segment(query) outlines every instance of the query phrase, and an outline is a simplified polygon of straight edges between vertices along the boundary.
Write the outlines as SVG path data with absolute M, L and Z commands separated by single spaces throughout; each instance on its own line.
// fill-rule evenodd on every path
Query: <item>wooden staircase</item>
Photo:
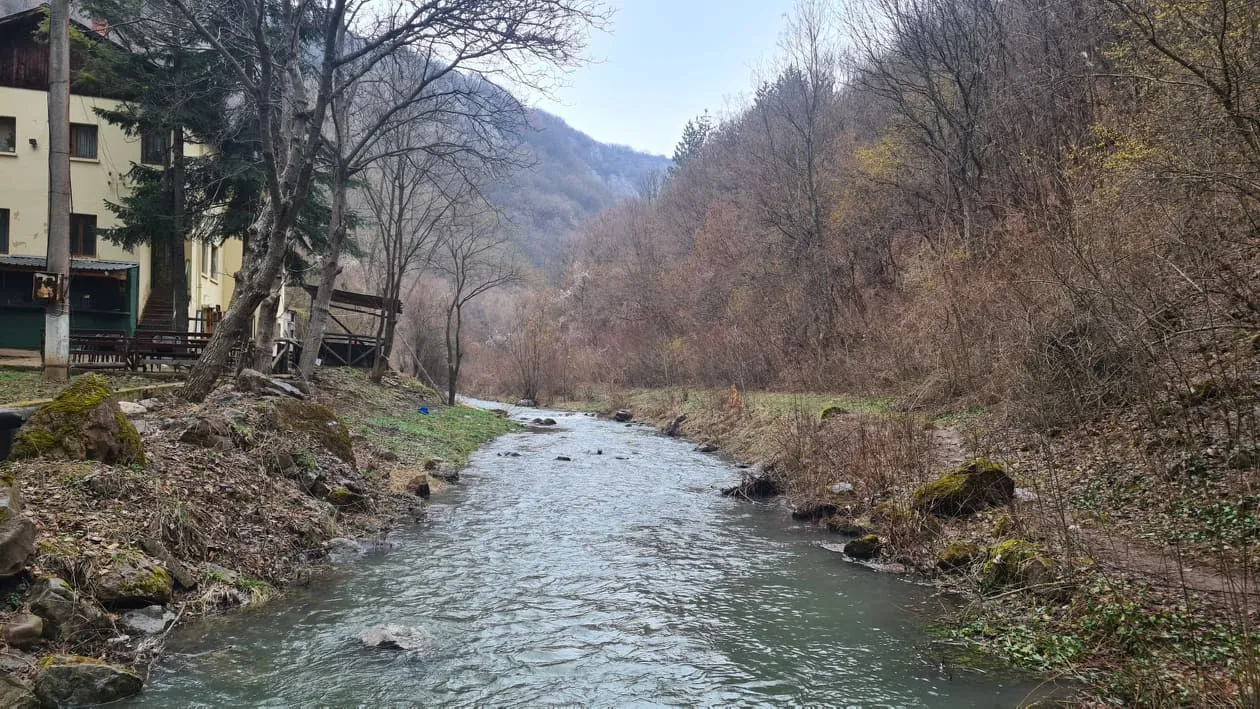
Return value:
M 137 332 L 170 332 L 173 328 L 174 315 L 173 296 L 169 293 L 163 293 L 155 290 L 150 292 L 145 304 L 143 312 L 137 326 Z M 187 329 L 186 325 L 182 328 L 176 328 L 176 331 L 183 331 Z

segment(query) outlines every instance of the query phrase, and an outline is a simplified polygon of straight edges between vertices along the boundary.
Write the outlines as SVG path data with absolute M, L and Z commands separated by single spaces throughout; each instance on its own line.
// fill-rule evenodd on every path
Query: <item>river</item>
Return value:
M 724 461 L 642 427 L 532 409 L 515 411 L 515 418 L 551 415 L 560 422 L 551 432 L 508 434 L 477 452 L 459 485 L 430 504 L 427 521 L 395 529 L 393 550 L 354 562 L 264 607 L 196 623 L 177 633 L 145 690 L 129 705 L 147 707 L 291 706 L 786 705 L 1010 707 L 1028 699 L 1037 685 L 1021 677 L 946 669 L 932 659 L 924 626 L 940 608 L 928 589 L 853 564 L 819 546 L 819 531 L 792 525 L 780 507 L 723 499 L 717 491 L 737 481 L 740 472 Z M 383 622 L 420 627 L 432 640 L 424 651 L 404 652 L 364 648 L 355 637 L 360 631 Z

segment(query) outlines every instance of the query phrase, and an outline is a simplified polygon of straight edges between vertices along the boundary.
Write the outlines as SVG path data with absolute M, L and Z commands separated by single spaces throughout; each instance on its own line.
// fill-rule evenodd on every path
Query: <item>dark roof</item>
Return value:
M 387 307 L 384 299 L 378 296 L 334 289 L 332 302 L 373 310 L 385 311 Z M 318 290 L 318 286 L 308 284 L 303 286 L 307 293 L 314 298 Z M 402 307 L 400 301 L 394 300 L 391 305 L 396 313 L 402 313 Z
M 71 271 L 109 272 L 129 270 L 139 268 L 138 263 L 73 258 L 71 262 Z M 46 258 L 38 256 L 0 256 L 0 266 L 10 266 L 27 268 L 42 269 L 46 268 Z

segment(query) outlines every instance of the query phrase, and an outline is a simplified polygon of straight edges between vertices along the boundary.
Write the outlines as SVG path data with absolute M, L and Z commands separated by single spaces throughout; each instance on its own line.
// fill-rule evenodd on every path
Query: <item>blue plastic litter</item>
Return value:
M 418 413 L 425 415 L 427 415 L 431 412 L 427 406 L 423 406 L 418 408 Z

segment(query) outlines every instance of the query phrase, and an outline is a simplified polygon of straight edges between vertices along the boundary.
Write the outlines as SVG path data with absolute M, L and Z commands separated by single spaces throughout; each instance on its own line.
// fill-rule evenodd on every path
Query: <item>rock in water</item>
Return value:
M 20 490 L 12 478 L 7 476 L 3 478 L 5 484 L 0 485 L 0 578 L 6 578 L 21 572 L 33 552 L 36 532 L 34 523 L 22 514 L 22 507 Z
M 835 515 L 839 511 L 836 505 L 828 503 L 812 503 L 795 508 L 792 512 L 792 519 L 799 521 L 815 522 Z
M 536 402 L 531 399 L 519 399 L 516 405 L 519 407 L 536 407 Z
M 11 457 L 15 459 L 42 457 L 78 460 L 94 460 L 114 464 L 145 464 L 145 458 L 139 434 L 111 397 L 106 379 L 98 375 L 88 375 L 75 380 L 50 403 L 40 408 L 20 429 L 14 441 Z
M 432 645 L 431 637 L 424 631 L 414 627 L 395 624 L 384 624 L 371 627 L 360 633 L 359 640 L 367 647 L 371 647 L 409 651 L 422 649 Z
M 138 693 L 142 686 L 142 679 L 131 671 L 91 658 L 76 656 L 53 656 L 40 662 L 41 668 L 35 680 L 35 694 L 44 706 L 67 707 L 94 705 L 110 703 Z
M 613 417 L 616 422 L 625 423 L 632 421 L 633 416 L 631 412 L 623 409 L 616 412 Z
M 672 437 L 676 437 L 680 435 L 682 425 L 688 418 L 687 414 L 680 414 L 668 425 L 664 431 L 665 435 Z
M 881 540 L 875 535 L 870 534 L 850 541 L 844 545 L 843 550 L 845 554 L 855 559 L 864 560 L 868 560 L 874 558 L 878 553 L 881 546 Z

